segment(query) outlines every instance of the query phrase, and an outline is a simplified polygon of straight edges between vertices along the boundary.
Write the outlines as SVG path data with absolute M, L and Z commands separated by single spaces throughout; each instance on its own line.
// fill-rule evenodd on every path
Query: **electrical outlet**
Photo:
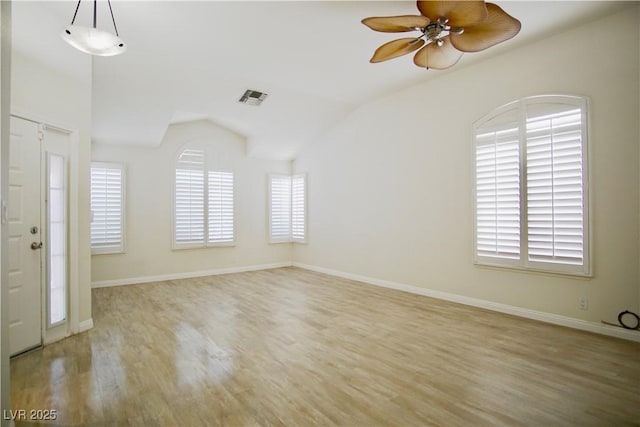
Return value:
M 585 296 L 581 296 L 579 299 L 579 306 L 580 310 L 588 310 L 588 298 Z

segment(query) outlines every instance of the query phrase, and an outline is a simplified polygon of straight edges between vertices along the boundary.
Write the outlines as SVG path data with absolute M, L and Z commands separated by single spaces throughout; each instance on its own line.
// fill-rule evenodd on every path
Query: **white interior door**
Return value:
M 38 124 L 11 116 L 10 127 L 9 207 L 8 211 L 9 229 L 9 340 L 10 354 L 14 355 L 42 344 L 42 284 L 41 193 L 41 143 Z

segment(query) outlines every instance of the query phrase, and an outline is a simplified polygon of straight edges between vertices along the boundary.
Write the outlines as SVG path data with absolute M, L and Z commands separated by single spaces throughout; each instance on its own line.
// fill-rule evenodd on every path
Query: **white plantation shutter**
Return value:
M 582 139 L 582 113 L 578 107 L 541 116 L 528 118 L 526 125 L 527 167 L 528 235 L 528 260 L 582 265 L 583 261 L 584 219 Z
M 475 126 L 475 257 L 477 263 L 572 274 L 590 275 L 587 197 L 586 129 L 587 103 L 585 98 L 565 96 L 542 96 L 524 99 L 497 110 Z M 513 111 L 518 113 L 520 119 L 514 120 Z
M 298 174 L 293 176 L 285 175 L 269 175 L 269 218 L 270 242 L 274 243 L 289 242 L 306 242 L 306 174 Z
M 291 201 L 291 237 L 293 241 L 305 242 L 306 236 L 306 175 L 302 174 L 291 176 L 291 186 L 292 190 Z
M 477 254 L 484 256 L 491 256 L 515 259 L 519 259 L 520 255 L 520 178 L 519 167 L 520 159 L 518 126 L 491 131 L 483 130 L 476 135 L 476 206 Z
M 174 248 L 193 248 L 209 246 L 224 246 L 233 245 L 235 241 L 234 198 L 234 172 L 208 170 L 206 149 L 188 147 L 181 151 L 176 162 L 174 221 Z
M 226 244 L 234 242 L 234 177 L 232 172 L 225 172 L 209 171 L 208 176 L 208 244 Z
M 288 242 L 291 238 L 291 204 L 292 184 L 291 177 L 287 175 L 270 175 L 269 179 L 270 209 L 270 242 Z
M 196 149 L 184 149 L 180 155 L 176 164 L 175 180 L 174 243 L 176 247 L 191 247 L 204 245 L 205 231 L 205 221 L 204 217 L 205 209 L 204 162 L 204 151 Z
M 92 217 L 90 234 L 92 254 L 124 252 L 124 166 L 120 164 L 93 162 L 91 166 L 90 178 L 91 194 L 90 199 Z

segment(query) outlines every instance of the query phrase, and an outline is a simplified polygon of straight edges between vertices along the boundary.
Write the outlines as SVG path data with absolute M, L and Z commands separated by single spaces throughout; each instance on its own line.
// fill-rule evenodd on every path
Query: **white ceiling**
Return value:
M 397 35 L 373 32 L 359 22 L 366 16 L 417 14 L 415 2 L 393 1 L 198 1 L 124 1 L 112 0 L 118 30 L 128 46 L 127 52 L 117 57 L 95 57 L 93 64 L 93 141 L 104 143 L 157 146 L 171 123 L 207 119 L 245 136 L 249 155 L 285 159 L 294 158 L 300 149 L 360 105 L 392 91 L 412 85 L 450 71 L 427 71 L 414 66 L 411 55 L 380 64 L 367 62 L 376 48 Z M 13 1 L 13 43 L 15 49 L 66 73 L 76 73 L 78 60 L 84 55 L 64 43 L 58 35 L 71 20 L 77 1 Z M 620 9 L 630 3 L 606 1 L 497 1 L 506 11 L 522 21 L 522 32 L 513 39 L 480 53 L 466 54 L 455 69 L 548 36 L 552 33 Z M 236 102 L 247 88 L 270 94 L 260 108 Z M 88 25 L 92 1 L 84 0 L 75 24 Z M 100 28 L 111 28 L 106 1 L 98 3 Z

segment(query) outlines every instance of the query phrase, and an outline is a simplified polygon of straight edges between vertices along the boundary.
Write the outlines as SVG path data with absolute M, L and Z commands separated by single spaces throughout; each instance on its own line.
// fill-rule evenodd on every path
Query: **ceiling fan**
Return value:
M 362 23 L 375 31 L 396 33 L 414 31 L 421 32 L 419 36 L 394 40 L 384 44 L 377 49 L 370 60 L 371 63 L 383 62 L 418 50 L 414 57 L 414 63 L 420 67 L 442 70 L 454 66 L 465 52 L 478 52 L 512 38 L 520 31 L 521 23 L 507 13 L 496 4 L 473 0 L 467 1 L 448 1 L 417 1 L 417 7 L 422 15 L 406 15 L 382 17 L 371 17 L 363 19 Z

